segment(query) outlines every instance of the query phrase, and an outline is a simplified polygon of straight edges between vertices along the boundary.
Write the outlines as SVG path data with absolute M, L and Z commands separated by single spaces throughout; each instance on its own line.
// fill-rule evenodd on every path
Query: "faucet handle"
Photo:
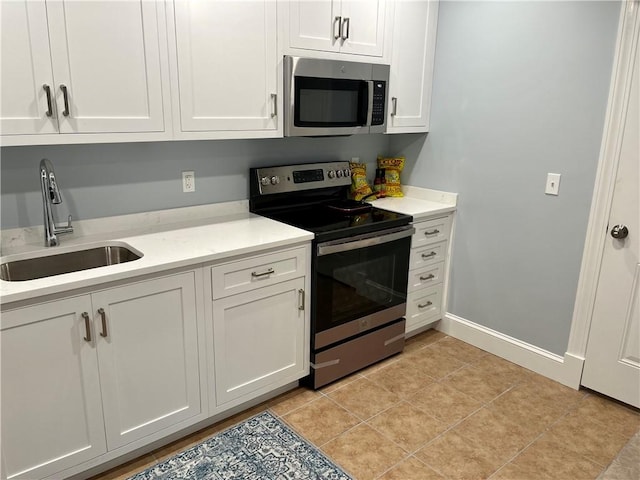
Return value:
M 60 234 L 73 233 L 74 230 L 71 224 L 72 220 L 72 215 L 69 215 L 67 225 L 65 226 L 58 227 L 54 226 L 54 234 Z

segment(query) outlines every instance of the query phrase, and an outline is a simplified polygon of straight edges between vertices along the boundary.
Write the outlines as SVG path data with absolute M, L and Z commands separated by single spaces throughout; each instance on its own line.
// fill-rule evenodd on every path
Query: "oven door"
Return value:
M 407 286 L 411 237 L 415 230 L 412 226 L 406 226 L 318 244 L 315 254 L 313 310 L 312 316 L 313 328 L 313 348 L 319 349 L 388 323 L 405 315 L 406 309 Z

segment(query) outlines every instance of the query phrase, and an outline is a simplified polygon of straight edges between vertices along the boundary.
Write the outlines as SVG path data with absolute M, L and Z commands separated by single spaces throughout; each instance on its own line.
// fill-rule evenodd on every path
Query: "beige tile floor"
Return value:
M 434 330 L 430 330 L 409 340 L 403 353 L 317 391 L 299 388 L 93 479 L 108 480 L 123 479 L 171 456 L 238 422 L 267 408 L 323 451 L 357 480 L 468 479 L 517 480 L 536 479 L 594 479 L 601 475 L 625 445 L 640 429 L 640 413 L 589 391 L 576 391 Z M 640 452 L 637 448 L 619 458 L 634 465 L 640 463 Z

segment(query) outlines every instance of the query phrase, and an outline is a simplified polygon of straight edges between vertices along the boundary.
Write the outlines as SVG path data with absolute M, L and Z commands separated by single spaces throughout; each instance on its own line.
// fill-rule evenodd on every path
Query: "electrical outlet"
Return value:
M 182 176 L 183 192 L 187 193 L 188 192 L 195 192 L 195 175 L 194 171 L 183 171 Z
M 552 173 L 548 173 L 546 183 L 545 194 L 554 195 L 559 195 L 559 186 L 560 182 L 561 174 Z

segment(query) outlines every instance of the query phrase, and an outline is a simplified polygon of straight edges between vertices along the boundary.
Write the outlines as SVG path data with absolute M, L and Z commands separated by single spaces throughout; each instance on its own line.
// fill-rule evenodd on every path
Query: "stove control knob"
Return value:
M 260 179 L 261 184 L 264 186 L 269 185 L 270 183 L 270 178 L 265 176 Z
M 336 171 L 336 174 L 338 178 L 342 178 L 344 174 L 342 169 L 341 171 L 340 169 Z
M 351 175 L 350 169 L 346 168 L 345 170 L 344 168 L 344 176 L 347 178 L 349 178 Z
M 280 180 L 278 176 L 272 176 L 270 180 L 271 184 L 274 185 L 279 184 L 280 182 Z
M 327 174 L 330 179 L 332 179 L 336 177 L 336 172 L 333 170 L 329 170 Z

